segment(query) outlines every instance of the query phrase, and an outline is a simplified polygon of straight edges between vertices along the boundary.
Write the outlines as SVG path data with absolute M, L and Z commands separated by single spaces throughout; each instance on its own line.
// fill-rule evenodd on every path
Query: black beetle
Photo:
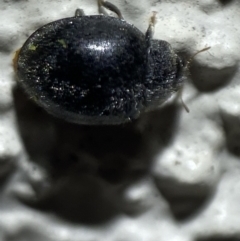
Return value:
M 118 18 L 104 15 L 84 16 L 83 10 L 77 9 L 75 16 L 58 20 L 45 25 L 33 33 L 27 40 L 19 51 L 15 58 L 15 66 L 18 79 L 20 84 L 29 95 L 41 106 L 50 113 L 69 122 L 94 125 L 103 124 L 120 124 L 136 118 L 143 112 L 157 108 L 168 98 L 182 86 L 184 77 L 183 72 L 185 67 L 181 59 L 173 50 L 169 43 L 165 41 L 152 39 L 155 20 L 155 12 L 152 17 L 147 31 L 145 35 L 135 27 L 124 20 L 118 8 L 109 2 L 102 0 L 98 0 L 100 11 L 106 8 L 116 13 Z

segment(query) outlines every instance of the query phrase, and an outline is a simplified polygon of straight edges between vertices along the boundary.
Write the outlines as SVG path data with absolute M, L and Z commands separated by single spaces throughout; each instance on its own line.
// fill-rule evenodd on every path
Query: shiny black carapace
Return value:
M 168 98 L 182 86 L 184 65 L 179 57 L 173 50 L 169 43 L 162 40 L 156 40 L 152 39 L 155 21 L 155 12 L 151 18 L 148 30 L 145 34 L 124 20 L 120 11 L 115 5 L 103 0 L 98 0 L 100 12 L 106 8 L 116 13 L 119 17 L 112 17 L 105 14 L 101 15 L 85 16 L 82 10 L 78 9 L 74 17 L 61 19 L 45 25 L 37 30 L 29 37 L 15 57 L 15 66 L 18 79 L 20 84 L 24 89 L 40 106 L 53 115 L 70 122 L 93 125 L 104 124 L 120 124 L 137 118 L 143 112 L 158 108 Z

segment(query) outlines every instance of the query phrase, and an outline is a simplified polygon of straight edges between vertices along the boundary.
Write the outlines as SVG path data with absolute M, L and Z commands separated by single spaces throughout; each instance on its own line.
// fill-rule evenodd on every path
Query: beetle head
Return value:
M 170 97 L 172 93 L 178 91 L 181 87 L 183 83 L 184 77 L 184 70 L 186 69 L 181 58 L 175 53 L 170 44 L 165 41 L 159 40 L 151 40 L 149 49 L 148 50 L 148 62 L 146 82 L 146 87 L 147 91 L 146 98 L 147 105 L 148 107 L 159 105 Z

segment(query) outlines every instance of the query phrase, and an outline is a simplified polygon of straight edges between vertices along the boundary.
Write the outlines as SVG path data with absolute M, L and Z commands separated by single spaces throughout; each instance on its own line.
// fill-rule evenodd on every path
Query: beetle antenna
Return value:
M 198 51 L 190 57 L 186 64 L 186 67 L 189 68 L 193 60 L 196 56 L 197 55 L 202 52 L 204 52 L 210 49 L 212 47 L 206 47 Z

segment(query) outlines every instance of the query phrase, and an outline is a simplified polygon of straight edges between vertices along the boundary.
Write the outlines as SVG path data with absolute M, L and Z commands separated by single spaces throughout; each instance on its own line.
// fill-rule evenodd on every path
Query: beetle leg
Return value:
M 177 93 L 177 97 L 176 95 L 177 98 L 176 99 L 180 98 L 181 104 L 183 108 L 184 108 L 187 113 L 191 112 L 190 111 L 188 107 L 185 103 L 183 99 L 183 87 L 181 87 Z
M 18 59 L 21 48 L 17 50 L 16 49 L 12 62 L 15 72 L 17 72 Z
M 109 15 L 103 6 L 99 6 L 99 13 L 100 13 L 106 16 L 110 16 Z
M 154 27 L 156 23 L 156 16 L 157 12 L 155 11 L 153 11 L 153 14 L 150 19 L 149 26 L 145 35 L 146 40 L 149 41 L 153 38 L 154 31 Z
M 75 17 L 85 16 L 84 11 L 81 9 L 76 9 L 75 13 Z
M 99 10 L 101 12 L 105 14 L 107 13 L 104 11 L 103 10 L 101 7 L 104 7 L 109 10 L 117 14 L 120 19 L 123 19 L 123 17 L 120 10 L 113 4 L 104 0 L 98 0 Z

